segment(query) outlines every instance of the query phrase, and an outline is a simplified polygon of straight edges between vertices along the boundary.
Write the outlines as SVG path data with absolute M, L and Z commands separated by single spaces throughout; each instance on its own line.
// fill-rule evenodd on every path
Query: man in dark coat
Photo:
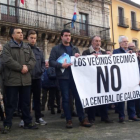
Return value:
M 31 91 L 33 94 L 33 100 L 35 115 L 36 120 L 35 122 L 36 124 L 45 125 L 48 123 L 42 119 L 41 116 L 41 105 L 40 101 L 41 95 L 41 77 L 45 69 L 45 62 L 44 58 L 43 51 L 39 49 L 39 46 L 38 48 L 36 44 L 37 38 L 37 34 L 34 30 L 30 30 L 28 33 L 28 41 L 29 45 L 31 48 L 33 52 L 36 59 L 36 64 L 34 68 L 31 73 L 32 80 Z
M 132 50 L 129 50 L 128 45 L 128 38 L 125 36 L 120 36 L 119 39 L 119 43 L 120 47 L 119 48 L 114 50 L 113 53 L 114 54 L 132 53 Z M 135 107 L 135 100 L 129 100 L 131 101 L 127 101 L 127 110 L 129 118 L 129 121 L 140 121 L 136 118 Z M 125 102 L 120 102 L 116 104 L 117 106 L 117 110 L 119 114 L 119 121 L 120 123 L 124 123 L 125 115 L 124 111 L 125 109 Z
M 136 113 L 137 117 L 140 118 L 140 99 L 136 99 L 135 101 L 135 105 Z M 139 72 L 140 74 L 140 49 L 138 52 L 138 60 Z M 140 75 L 139 74 L 139 76 L 140 76 Z M 140 83 L 139 84 L 140 86 Z
M 6 114 L 6 118 L 4 121 L 4 130 L 1 132 L 4 134 L 8 133 L 12 125 L 12 120 L 13 114 L 17 106 L 18 99 L 18 95 L 20 92 L 21 100 L 21 109 L 24 122 L 25 123 L 24 128 L 27 129 L 37 129 L 37 127 L 36 126 L 32 124 L 32 119 L 30 115 L 30 100 L 31 80 L 31 71 L 34 67 L 36 62 L 34 55 L 29 45 L 23 43 L 23 34 L 21 29 L 19 28 L 15 28 L 11 29 L 11 38 L 12 38 L 4 47 L 3 52 L 4 72 L 4 80 L 6 99 L 7 100 L 5 112 Z
M 63 108 L 66 118 L 66 126 L 67 128 L 71 128 L 73 127 L 72 123 L 71 112 L 69 104 L 69 91 L 71 88 L 73 96 L 75 99 L 75 103 L 77 111 L 78 116 L 82 126 L 88 127 L 92 126 L 91 125 L 85 117 L 81 102 L 77 91 L 75 83 L 73 77 L 71 69 L 71 64 L 66 62 L 66 59 L 62 64 L 57 61 L 57 59 L 65 53 L 66 53 L 70 56 L 74 56 L 76 57 L 80 56 L 78 48 L 74 46 L 70 43 L 71 39 L 71 34 L 69 30 L 65 29 L 63 31 L 62 29 L 61 35 L 62 43 L 52 48 L 49 60 L 49 63 L 51 67 L 55 67 L 56 73 L 59 83 L 60 89 L 62 96 L 62 104 Z
M 2 56 L 2 52 L 3 48 L 1 44 L 0 45 L 0 97 L 1 95 L 0 100 L 0 117 L 2 121 L 4 118 L 3 110 L 2 107 L 3 109 L 2 105 L 4 105 L 3 102 L 4 102 L 3 99 L 3 90 L 4 92 L 3 85 L 3 73 L 2 75 L 3 69 Z M 2 98 L 2 99 L 1 100 L 1 98 Z
M 129 50 L 132 50 L 132 52 L 137 54 L 137 59 L 138 57 L 137 61 L 138 60 L 139 71 L 140 73 L 140 50 L 137 51 L 137 49 L 135 45 L 136 44 L 132 42 L 131 41 L 128 45 Z M 140 118 L 140 99 L 136 99 L 135 102 L 135 108 L 137 117 Z
M 3 48 L 1 44 L 0 45 L 0 88 L 2 95 L 3 93 L 3 78 L 2 73 L 3 69 L 2 58 L 2 52 Z

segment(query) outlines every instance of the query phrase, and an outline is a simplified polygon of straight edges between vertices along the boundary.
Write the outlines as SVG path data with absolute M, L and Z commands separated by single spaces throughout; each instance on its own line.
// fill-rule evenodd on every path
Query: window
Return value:
M 118 8 L 119 20 L 119 25 L 124 25 L 124 9 L 121 7 Z
M 15 8 L 11 7 L 9 9 L 9 13 L 11 16 L 15 16 Z M 16 0 L 9 0 L 9 5 L 15 6 L 16 4 Z
M 138 49 L 138 41 L 136 40 L 132 40 L 132 41 L 135 45 Z
M 87 14 L 80 13 L 79 16 L 79 22 L 81 22 L 80 25 L 80 34 L 83 35 L 88 35 L 88 25 L 86 25 L 88 22 L 87 18 Z
M 136 13 L 135 12 L 131 12 L 131 17 L 132 29 L 136 29 Z
M 1 13 L 3 14 L 7 14 L 7 6 L 2 5 L 1 8 Z M 1 0 L 1 3 L 8 4 L 6 0 Z
M 4 20 L 12 22 L 15 22 L 16 20 L 16 16 L 15 18 L 16 14 L 16 8 L 8 6 L 1 5 L 1 19 Z M 16 6 L 16 0 L 1 0 L 1 3 L 8 4 L 9 5 Z

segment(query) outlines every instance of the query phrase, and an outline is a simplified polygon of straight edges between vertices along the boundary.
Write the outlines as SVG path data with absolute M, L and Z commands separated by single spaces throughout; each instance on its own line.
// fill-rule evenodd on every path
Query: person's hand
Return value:
M 45 67 L 48 68 L 49 66 L 49 62 L 47 60 L 45 63 Z
M 62 63 L 62 67 L 64 68 L 67 68 L 72 65 L 71 63 L 67 63 L 65 58 L 63 65 Z
M 136 55 L 138 58 L 138 53 L 136 51 Z
M 129 50 L 128 53 L 132 54 L 134 52 L 131 50 Z
M 24 74 L 28 72 L 28 67 L 25 65 L 24 64 L 21 72 L 22 73 Z
M 78 53 L 75 53 L 75 57 L 78 58 L 76 57 L 82 56 Z

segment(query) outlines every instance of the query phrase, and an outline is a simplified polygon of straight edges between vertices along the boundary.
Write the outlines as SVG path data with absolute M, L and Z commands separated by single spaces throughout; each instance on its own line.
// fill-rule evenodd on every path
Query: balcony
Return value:
M 122 17 L 119 16 L 118 19 L 118 26 L 125 28 L 129 28 L 128 18 Z
M 52 15 L 47 14 L 39 12 L 26 9 L 18 7 L 8 5 L 0 3 L 0 24 L 5 25 L 5 24 L 9 24 L 9 26 L 17 26 L 15 25 L 21 26 L 22 29 L 24 26 L 29 28 L 31 27 L 35 29 L 40 30 L 46 31 L 59 33 L 61 30 L 65 28 L 70 29 L 72 34 L 76 36 L 80 36 L 91 37 L 95 35 L 97 35 L 101 36 L 104 40 L 109 39 L 110 39 L 109 28 L 102 27 L 84 23 L 79 22 L 75 22 L 74 25 L 76 27 L 72 28 L 71 27 L 71 19 L 69 19 Z
M 139 22 L 132 20 L 131 21 L 131 30 L 140 31 L 140 22 Z
M 113 3 L 112 2 L 111 0 L 102 0 L 104 1 L 100 0 L 86 0 L 84 1 L 94 2 L 98 2 L 96 1 L 101 2 L 103 2 L 109 4 Z

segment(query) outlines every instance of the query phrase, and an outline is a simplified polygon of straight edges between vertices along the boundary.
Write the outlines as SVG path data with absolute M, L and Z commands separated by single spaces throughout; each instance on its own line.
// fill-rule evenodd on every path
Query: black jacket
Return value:
M 62 64 L 58 63 L 57 60 L 62 54 L 67 53 L 67 51 L 64 45 L 62 44 L 60 44 L 52 48 L 49 60 L 49 63 L 50 67 L 55 67 L 56 73 L 57 78 L 60 79 L 69 79 L 70 73 L 69 74 L 69 70 L 68 68 L 66 69 L 65 70 L 63 73 L 61 72 Z M 71 44 L 72 50 L 72 56 L 76 55 L 75 54 L 75 53 L 79 53 L 79 52 L 78 48 L 72 45 Z
M 2 53 L 0 56 L 0 75 L 1 75 L 3 70 L 2 61 Z
M 140 74 L 140 59 L 138 57 L 138 62 L 139 72 Z
M 121 48 L 120 46 L 120 48 L 113 50 L 113 54 L 114 54 L 127 53 Z
M 54 88 L 58 88 L 59 86 L 58 87 L 58 83 L 57 79 L 50 79 L 48 75 L 48 69 L 50 70 L 55 68 L 52 67 L 50 67 L 48 68 L 47 67 L 42 75 L 41 79 L 42 81 L 42 88 L 48 90 L 46 89 Z
M 32 79 L 41 79 L 41 77 L 45 69 L 45 62 L 44 58 L 43 51 L 39 49 L 35 44 L 35 46 L 31 46 L 30 44 L 30 46 L 35 56 L 36 62 L 36 64 L 33 70 L 32 69 L 31 77 L 32 75 Z
M 0 56 L 0 88 L 2 95 L 3 93 L 3 73 L 2 75 L 3 68 L 2 57 L 2 53 Z

